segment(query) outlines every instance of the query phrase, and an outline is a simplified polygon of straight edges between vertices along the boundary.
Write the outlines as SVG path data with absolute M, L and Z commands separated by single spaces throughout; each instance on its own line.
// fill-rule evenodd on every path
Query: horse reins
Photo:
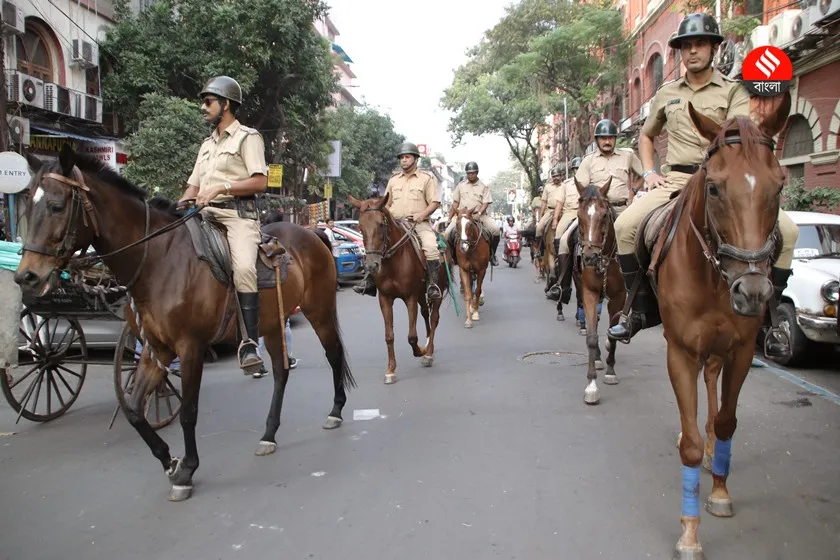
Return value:
M 707 190 L 704 185 L 704 226 L 702 235 L 689 215 L 689 222 L 693 231 L 701 246 L 704 256 L 712 264 L 713 268 L 721 274 L 730 286 L 739 278 L 748 274 L 758 274 L 756 264 L 770 259 L 776 251 L 776 227 L 770 234 L 764 246 L 757 250 L 751 251 L 723 242 L 716 226 L 709 213 Z M 742 145 L 742 138 L 738 135 L 725 136 L 722 141 L 717 141 L 709 147 L 704 162 L 700 168 L 705 178 L 707 164 L 711 157 L 725 145 Z M 748 270 L 736 276 L 732 277 L 721 265 L 721 256 L 749 265 Z M 775 142 L 768 138 L 761 138 L 758 142 L 775 152 Z M 714 253 L 711 248 L 712 244 L 718 248 Z
M 384 211 L 384 207 L 379 206 L 375 207 L 369 207 L 362 211 L 365 212 L 374 211 L 381 212 L 386 219 L 381 226 L 382 230 L 383 250 L 366 250 L 366 255 L 378 255 L 384 260 L 388 259 L 403 245 L 409 240 L 417 225 L 417 222 L 412 222 L 412 225 L 394 245 L 389 247 L 389 235 L 388 237 L 389 216 Z

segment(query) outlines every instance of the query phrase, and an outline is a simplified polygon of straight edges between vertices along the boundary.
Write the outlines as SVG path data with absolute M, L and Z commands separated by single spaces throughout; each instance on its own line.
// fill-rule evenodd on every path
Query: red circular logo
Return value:
M 749 52 L 742 63 L 742 76 L 744 81 L 790 81 L 793 77 L 793 70 L 791 61 L 785 52 L 774 46 L 762 46 Z

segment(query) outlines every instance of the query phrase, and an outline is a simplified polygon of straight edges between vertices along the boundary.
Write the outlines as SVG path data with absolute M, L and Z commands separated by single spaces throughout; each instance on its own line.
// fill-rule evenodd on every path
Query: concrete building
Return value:
M 336 39 L 340 34 L 332 21 L 328 16 L 320 20 L 316 21 L 314 24 L 316 30 L 319 34 L 330 42 L 334 61 L 334 68 L 340 83 L 340 90 L 334 96 L 336 106 L 356 106 L 360 105 L 359 101 L 354 96 L 351 89 L 357 86 L 352 83 L 356 77 L 349 65 L 352 64 L 352 60 L 342 48 L 337 44 Z

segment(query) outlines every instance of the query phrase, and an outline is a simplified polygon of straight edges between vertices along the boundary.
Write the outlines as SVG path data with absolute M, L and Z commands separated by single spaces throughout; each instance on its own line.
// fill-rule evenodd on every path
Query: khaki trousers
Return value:
M 258 291 L 257 285 L 256 262 L 260 237 L 260 227 L 258 221 L 239 217 L 237 210 L 210 207 L 206 207 L 200 211 L 205 219 L 215 220 L 225 226 L 231 255 L 231 263 L 234 285 L 237 292 L 246 293 L 253 293 Z
M 422 249 L 427 261 L 435 261 L 440 259 L 440 253 L 437 244 L 437 238 L 429 221 L 424 221 L 417 224 L 415 228 L 415 231 L 419 239 Z
M 496 236 L 500 235 L 500 229 L 496 222 L 486 215 L 482 215 L 479 220 L 482 225 L 482 227 L 489 231 L 492 236 Z M 451 218 L 445 232 L 445 239 L 449 240 L 449 237 L 458 224 L 458 216 L 456 215 Z
M 548 228 L 553 220 L 554 209 L 549 207 L 546 211 L 544 216 L 542 216 L 537 225 L 536 230 L 536 237 L 542 237 L 545 232 L 546 228 Z

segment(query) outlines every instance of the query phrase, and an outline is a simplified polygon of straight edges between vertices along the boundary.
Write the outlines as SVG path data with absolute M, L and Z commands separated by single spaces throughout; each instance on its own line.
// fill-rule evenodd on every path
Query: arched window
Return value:
M 663 57 L 658 53 L 654 53 L 650 58 L 647 65 L 648 77 L 648 83 L 650 96 L 653 96 L 663 81 Z
M 637 77 L 634 81 L 631 93 L 631 107 L 634 113 L 638 113 L 641 103 L 641 83 L 640 78 Z
M 790 119 L 788 130 L 785 136 L 782 159 L 785 159 L 810 155 L 813 151 L 813 137 L 811 127 L 809 122 L 803 115 L 792 115 Z M 804 163 L 787 165 L 787 167 L 791 178 L 804 178 Z
M 25 34 L 16 38 L 17 58 L 18 62 L 17 69 L 22 72 L 47 82 L 53 82 L 53 65 L 52 56 L 47 35 L 35 25 L 27 24 Z
M 672 53 L 673 57 L 673 67 L 671 72 L 666 78 L 670 80 L 678 79 L 681 75 L 681 49 L 670 49 Z M 674 32 L 669 39 L 669 41 L 678 35 Z

